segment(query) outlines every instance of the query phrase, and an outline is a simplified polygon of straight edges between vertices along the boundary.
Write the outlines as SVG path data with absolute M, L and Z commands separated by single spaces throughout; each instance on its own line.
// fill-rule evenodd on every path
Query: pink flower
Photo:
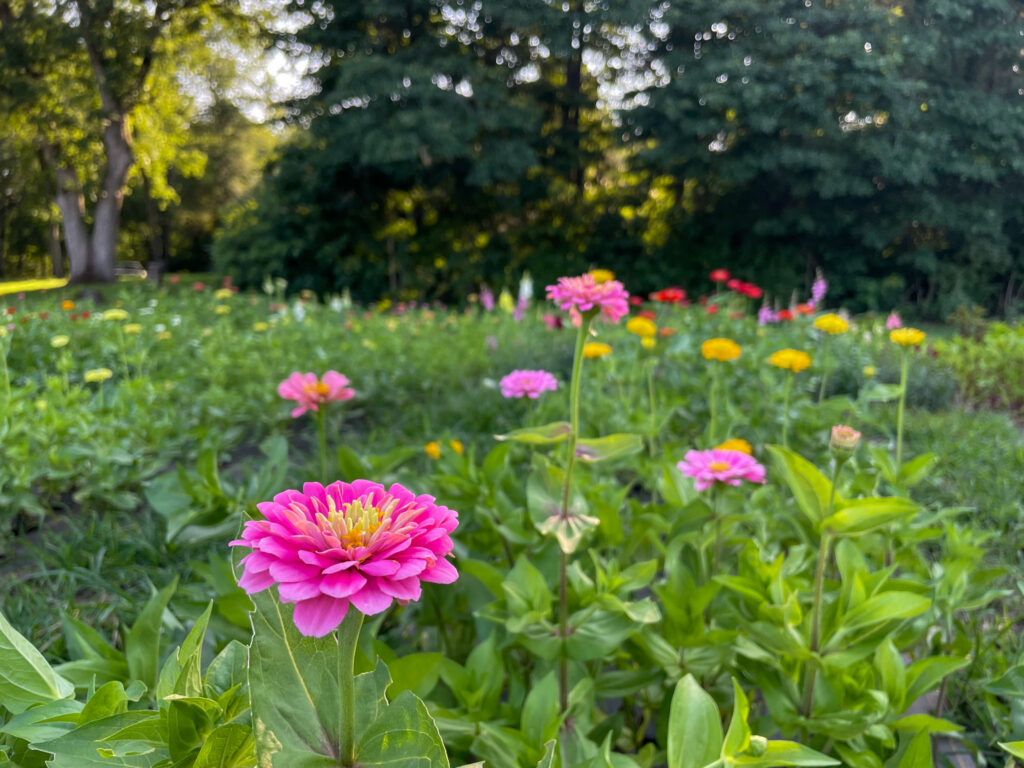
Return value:
M 515 370 L 501 379 L 500 386 L 502 395 L 507 398 L 517 398 L 528 397 L 536 400 L 544 391 L 556 391 L 558 386 L 557 381 L 551 373 L 543 370 Z
M 679 469 L 684 475 L 695 478 L 695 490 L 700 491 L 706 490 L 717 482 L 738 487 L 743 480 L 755 483 L 765 483 L 765 468 L 752 457 L 740 451 L 715 449 L 703 451 L 688 450 L 684 460 L 677 464 Z
M 902 322 L 900 317 L 897 312 L 893 311 L 888 316 L 886 322 L 886 328 L 889 330 L 893 330 L 902 327 Z
M 545 313 L 542 317 L 542 321 L 549 329 L 553 330 L 562 329 L 562 321 L 560 317 L 551 313 Z
M 387 610 L 395 599 L 401 604 L 421 598 L 421 581 L 446 584 L 457 580 L 458 572 L 446 558 L 454 547 L 449 535 L 458 525 L 458 513 L 436 503 L 431 495 L 416 496 L 400 485 L 385 486 L 366 480 L 357 480 L 350 484 L 338 481 L 325 487 L 318 483 L 306 483 L 301 492 L 292 489 L 276 495 L 273 501 L 257 504 L 264 520 L 246 521 L 241 539 L 230 542 L 231 546 L 244 546 L 254 550 L 241 560 L 244 571 L 238 585 L 251 595 L 277 583 L 280 601 L 295 604 L 294 621 L 301 634 L 320 638 L 339 626 L 351 606 L 369 616 Z
M 300 406 L 291 412 L 292 417 L 296 418 L 302 415 L 308 410 L 317 411 L 319 406 L 328 402 L 348 400 L 354 397 L 355 391 L 348 387 L 350 382 L 346 376 L 332 370 L 325 373 L 321 380 L 315 374 L 294 372 L 278 385 L 278 393 L 282 398 L 297 401 Z
M 609 280 L 599 284 L 590 273 L 577 277 L 559 277 L 557 284 L 546 286 L 547 297 L 563 310 L 575 309 L 581 312 L 586 312 L 596 307 L 600 309 L 602 315 L 608 322 L 615 322 L 628 313 L 628 293 L 618 280 Z

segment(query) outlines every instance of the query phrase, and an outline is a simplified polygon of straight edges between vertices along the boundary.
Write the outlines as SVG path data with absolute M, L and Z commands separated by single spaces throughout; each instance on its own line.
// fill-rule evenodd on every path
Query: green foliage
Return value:
M 1019 412 L 1024 406 L 1024 326 L 993 323 L 986 326 L 979 338 L 959 336 L 944 340 L 937 345 L 937 350 L 943 361 L 954 373 L 961 398 L 971 407 L 1002 409 Z

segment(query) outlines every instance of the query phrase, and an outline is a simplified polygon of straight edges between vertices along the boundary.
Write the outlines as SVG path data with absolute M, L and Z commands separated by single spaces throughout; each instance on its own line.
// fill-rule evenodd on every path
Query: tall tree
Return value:
M 140 108 L 151 100 L 151 76 L 180 45 L 181 39 L 199 34 L 211 19 L 233 12 L 231 4 L 193 0 L 157 0 L 143 3 L 132 0 L 58 0 L 45 4 L 29 0 L 0 0 L 0 122 L 5 130 L 38 149 L 56 184 L 55 201 L 60 211 L 72 282 L 113 281 L 121 209 L 129 174 L 137 158 L 132 127 Z

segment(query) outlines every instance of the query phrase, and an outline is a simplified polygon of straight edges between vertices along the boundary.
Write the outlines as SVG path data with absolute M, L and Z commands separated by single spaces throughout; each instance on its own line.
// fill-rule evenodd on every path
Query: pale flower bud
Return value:
M 851 427 L 843 425 L 837 425 L 832 427 L 830 447 L 833 451 L 848 454 L 853 453 L 857 447 L 861 438 L 861 433 Z

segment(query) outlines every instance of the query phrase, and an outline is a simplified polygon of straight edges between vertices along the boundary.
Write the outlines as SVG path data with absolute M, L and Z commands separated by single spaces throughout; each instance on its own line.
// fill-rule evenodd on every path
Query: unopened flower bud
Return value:
M 748 750 L 749 754 L 755 757 L 763 756 L 767 752 L 768 741 L 765 737 L 757 735 L 751 735 L 750 740 L 750 745 Z
M 835 452 L 843 454 L 852 454 L 855 450 L 861 438 L 861 433 L 851 427 L 843 425 L 837 425 L 832 428 L 830 444 L 830 448 Z

